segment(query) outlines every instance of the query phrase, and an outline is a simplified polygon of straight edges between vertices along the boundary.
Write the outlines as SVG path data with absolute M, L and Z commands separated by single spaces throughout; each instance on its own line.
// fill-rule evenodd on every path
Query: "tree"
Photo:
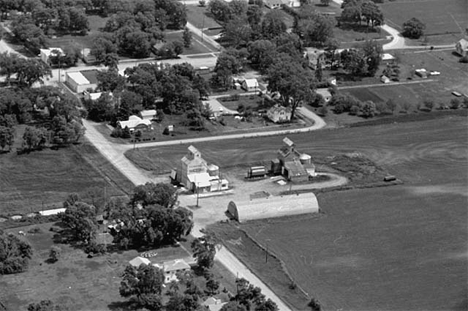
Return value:
M 68 30 L 72 32 L 77 32 L 81 34 L 82 35 L 86 35 L 87 31 L 89 31 L 90 30 L 87 16 L 83 10 L 77 8 L 71 7 L 68 10 L 69 21 L 70 21 Z
M 123 90 L 125 83 L 125 78 L 120 75 L 116 69 L 112 67 L 105 71 L 99 71 L 96 76 L 96 78 L 98 81 L 98 89 L 104 92 L 117 92 Z
M 97 223 L 96 218 L 97 212 L 95 207 L 79 201 L 75 201 L 71 206 L 71 204 L 66 208 L 65 212 L 61 215 L 61 219 L 65 226 L 69 228 L 72 232 L 73 236 L 76 240 L 88 243 L 93 239 L 96 233 L 97 227 Z
M 44 84 L 43 78 L 47 76 L 52 76 L 51 70 L 49 66 L 40 60 L 36 59 L 22 59 L 21 57 L 18 61 L 18 66 L 16 70 L 17 78 L 19 83 L 26 86 L 30 87 L 34 84 L 38 82 L 41 84 Z
M 229 42 L 230 46 L 235 48 L 244 47 L 250 40 L 252 31 L 250 25 L 245 21 L 245 17 L 243 18 L 239 18 L 235 17 L 225 24 L 222 39 L 227 42 Z
M 175 188 L 168 184 L 164 183 L 158 183 L 156 184 L 149 182 L 143 185 L 140 185 L 134 188 L 132 197 L 131 197 L 130 201 L 133 206 L 140 204 L 144 207 L 151 205 L 157 205 L 161 206 L 165 208 L 173 208 L 176 203 L 178 198 L 177 193 Z
M 329 17 L 314 12 L 304 16 L 295 23 L 294 32 L 298 34 L 304 41 L 306 46 L 317 46 L 322 47 L 326 45 L 334 36 L 333 30 L 334 26 L 334 21 Z
M 115 114 L 115 109 L 114 98 L 108 92 L 102 93 L 98 100 L 94 101 L 85 102 L 85 105 L 88 111 L 88 118 L 96 122 L 109 121 L 113 119 Z
M 39 128 L 28 126 L 27 125 L 24 133 L 23 136 L 23 145 L 26 149 L 31 150 L 38 149 L 43 147 L 47 141 L 47 137 L 49 136 L 46 129 L 44 128 Z
M 370 25 L 373 29 L 375 26 L 379 26 L 383 24 L 384 19 L 383 14 L 378 6 L 378 5 L 371 1 L 366 1 L 361 4 L 362 15 L 365 19 L 368 27 Z
M 229 5 L 230 11 L 231 16 L 235 17 L 242 18 L 246 15 L 248 9 L 248 5 L 247 1 L 241 0 L 233 0 L 227 5 Z
M 58 261 L 60 257 L 61 253 L 61 249 L 57 246 L 52 246 L 49 252 L 49 258 L 48 260 L 50 263 L 54 263 Z
M 164 283 L 164 274 L 160 269 L 152 265 L 148 265 L 142 264 L 137 268 L 130 265 L 127 266 L 124 272 L 119 290 L 120 295 L 123 297 L 131 297 L 131 301 L 137 304 L 138 307 L 147 308 L 151 310 L 160 310 L 161 304 L 161 298 L 162 286 Z
M 105 63 L 107 55 L 117 55 L 118 48 L 116 44 L 109 38 L 105 37 L 98 37 L 93 43 L 90 54 L 96 58 L 96 62 L 99 63 Z M 109 63 L 105 65 L 109 66 Z
M 3 126 L 0 125 L 0 146 L 2 149 L 3 150 L 7 145 L 9 148 L 10 151 L 14 142 L 14 129 L 9 127 Z
M 418 19 L 414 17 L 403 23 L 403 33 L 402 31 L 403 36 L 413 39 L 419 39 L 424 33 L 425 27 L 426 27 L 424 23 Z
M 245 307 L 237 302 L 238 301 L 230 301 L 221 308 L 220 311 L 247 311 L 246 307 Z
M 325 6 L 329 6 L 330 0 L 320 0 L 320 3 Z
M 321 311 L 321 305 L 319 301 L 317 300 L 319 299 L 312 298 L 310 302 L 309 301 L 308 305 L 311 309 L 311 311 Z
M 29 259 L 31 259 L 33 252 L 31 246 L 26 242 L 21 240 L 14 235 L 6 234 L 0 231 L 0 275 L 7 274 L 12 274 L 21 272 L 26 271 L 28 267 Z
M 11 75 L 17 72 L 19 63 L 19 58 L 18 54 L 14 53 L 12 54 L 8 52 L 4 52 L 0 54 L 0 73 L 4 75 L 5 75 L 5 81 L 9 86 L 10 82 Z
M 360 25 L 362 18 L 362 12 L 361 1 L 349 1 L 343 3 L 343 12 L 342 10 L 340 21 L 352 23 L 359 23 Z
M 28 311 L 60 311 L 63 309 L 58 305 L 54 304 L 52 301 L 48 300 L 43 300 L 38 303 L 32 303 L 28 305 Z
M 250 25 L 252 27 L 260 25 L 260 24 L 262 20 L 263 12 L 260 6 L 256 5 L 249 5 L 246 13 L 248 22 Z
M 264 17 L 261 26 L 261 32 L 264 38 L 268 39 L 272 39 L 286 32 L 287 27 L 284 21 L 284 12 L 277 10 L 270 10 Z
M 390 98 L 386 103 L 386 107 L 390 110 L 393 115 L 398 106 L 396 102 L 392 99 Z
M 248 58 L 253 66 L 259 70 L 263 73 L 267 73 L 266 72 L 270 65 L 272 65 L 277 55 L 276 49 L 276 45 L 272 42 L 268 40 L 258 40 L 253 42 L 250 42 L 247 48 L 249 54 Z
M 184 29 L 183 36 L 184 46 L 185 48 L 189 48 L 191 45 L 192 38 L 192 34 L 188 28 L 186 26 Z
M 460 106 L 460 100 L 456 98 L 452 98 L 454 99 L 451 99 L 450 104 L 450 108 L 453 109 L 458 109 Z
M 367 102 L 364 102 L 361 109 L 362 113 L 362 116 L 366 118 L 374 117 L 376 114 L 376 106 L 374 102 L 370 101 L 365 101 Z
M 372 40 L 366 40 L 363 45 L 362 48 L 364 54 L 363 56 L 367 66 L 367 75 L 372 76 L 374 76 L 378 69 L 381 61 L 381 57 L 383 52 L 382 45 L 377 42 L 378 41 Z
M 227 88 L 230 82 L 231 76 L 238 73 L 242 70 L 243 66 L 242 65 L 242 61 L 227 51 L 223 51 L 218 57 L 216 65 L 214 70 L 215 74 L 215 78 L 219 78 L 221 86 Z
M 295 112 L 301 103 L 305 103 L 312 102 L 315 96 L 314 90 L 316 86 L 315 78 L 310 70 L 304 68 L 287 55 L 278 58 L 274 64 L 269 68 L 267 73 L 268 89 L 272 92 L 277 92 L 280 94 L 283 105 L 291 107 L 291 120 L 294 118 Z
M 215 239 L 212 235 L 208 234 L 207 236 L 206 234 L 192 241 L 191 248 L 193 253 L 193 257 L 196 259 L 198 267 L 202 269 L 210 269 L 213 265 L 216 252 L 216 243 Z
M 212 13 L 215 18 L 216 19 L 223 22 L 227 22 L 231 17 L 231 12 L 228 3 L 222 0 L 212 0 L 208 2 L 208 7 L 207 9 Z

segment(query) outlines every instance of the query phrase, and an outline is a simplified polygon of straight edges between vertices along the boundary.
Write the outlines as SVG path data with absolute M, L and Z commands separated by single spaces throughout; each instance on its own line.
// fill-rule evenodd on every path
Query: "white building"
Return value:
M 157 111 L 153 109 L 149 110 L 144 110 L 140 111 L 139 116 L 140 114 L 141 119 L 146 120 L 152 120 L 156 117 L 157 113 Z
M 145 258 L 138 256 L 133 259 L 129 261 L 129 264 L 137 268 L 142 264 L 148 265 L 151 264 L 151 261 L 146 258 Z
M 152 129 L 152 124 L 150 120 L 144 120 L 137 116 L 133 115 L 132 114 L 127 121 L 117 121 L 117 126 L 121 128 L 122 129 L 128 128 L 131 132 L 133 132 L 137 130 L 148 130 Z
M 67 72 L 66 75 L 66 83 L 74 92 L 79 93 L 90 90 L 96 90 L 98 82 L 96 76 L 98 70 L 91 70 L 87 71 Z
M 455 48 L 456 53 L 463 57 L 468 55 L 468 40 L 464 39 L 461 39 L 456 43 Z
M 321 96 L 325 101 L 326 103 L 330 101 L 332 97 L 332 96 L 328 88 L 318 88 L 317 90 L 316 88 L 316 93 Z
M 259 85 L 257 79 L 253 79 L 255 78 L 251 79 L 245 79 L 241 84 L 242 89 L 243 89 L 248 92 L 252 91 L 256 91 L 259 90 Z
M 39 55 L 42 61 L 47 64 L 50 64 L 50 56 L 63 56 L 65 55 L 64 51 L 60 48 L 50 48 L 46 49 L 40 49 L 40 55 Z
M 292 112 L 290 107 L 285 107 L 278 104 L 276 104 L 276 105 L 270 108 L 267 112 L 267 117 L 272 121 L 275 123 L 279 123 L 290 122 L 291 118 Z

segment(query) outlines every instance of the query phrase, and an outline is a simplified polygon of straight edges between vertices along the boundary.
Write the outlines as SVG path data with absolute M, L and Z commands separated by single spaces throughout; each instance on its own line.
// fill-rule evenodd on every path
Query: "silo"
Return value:
M 304 153 L 300 155 L 300 160 L 301 164 L 305 165 L 306 164 L 311 164 L 311 156 L 307 154 Z

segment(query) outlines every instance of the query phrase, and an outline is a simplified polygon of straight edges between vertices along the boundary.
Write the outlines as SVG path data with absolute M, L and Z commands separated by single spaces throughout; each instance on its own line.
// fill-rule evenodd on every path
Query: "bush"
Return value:
M 26 232 L 33 234 L 40 233 L 42 233 L 43 232 L 41 228 L 37 227 L 34 227 L 30 229 Z
M 358 115 L 360 111 L 360 108 L 356 105 L 355 105 L 351 107 L 349 114 L 352 115 Z
M 450 102 L 450 108 L 453 109 L 458 109 L 460 106 L 460 100 L 456 98 L 453 98 Z
M 324 117 L 328 114 L 328 110 L 327 106 L 323 106 L 321 107 L 317 110 L 317 114 L 322 117 Z
M 49 255 L 48 262 L 53 263 L 57 262 L 59 259 L 61 254 L 61 250 L 60 248 L 56 246 L 52 246 L 50 250 Z
M 434 107 L 434 101 L 430 99 L 425 99 L 423 103 L 424 107 L 426 107 L 429 111 L 433 111 L 432 110 Z

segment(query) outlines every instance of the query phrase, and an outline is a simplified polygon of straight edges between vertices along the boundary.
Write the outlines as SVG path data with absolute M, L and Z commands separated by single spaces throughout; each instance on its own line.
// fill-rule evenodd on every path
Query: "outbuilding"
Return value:
M 245 79 L 242 83 L 241 85 L 244 90 L 248 92 L 252 91 L 256 91 L 259 89 L 259 85 L 257 79 Z
M 98 70 L 84 70 L 86 71 L 68 72 L 66 74 L 66 81 L 67 85 L 71 88 L 71 90 L 77 93 L 81 93 L 85 91 L 91 90 L 95 90 L 97 87 L 97 76 Z
M 314 193 L 304 193 L 300 194 L 295 194 L 279 196 L 268 196 L 252 200 L 238 201 L 231 201 L 228 205 L 228 214 L 234 219 L 240 222 L 244 222 L 250 220 L 271 218 L 295 215 L 317 213 L 319 212 L 319 205 L 316 197 Z
M 133 259 L 129 261 L 129 264 L 137 268 L 142 264 L 148 265 L 151 264 L 151 261 L 146 258 L 145 258 L 138 256 Z
M 322 96 L 322 97 L 325 101 L 327 103 L 331 100 L 332 96 L 332 95 L 328 89 L 329 88 L 317 88 L 316 91 L 317 94 Z
M 463 57 L 468 55 L 468 40 L 467 40 L 463 38 L 456 43 L 455 48 L 455 52 L 459 54 L 459 55 Z
M 49 65 L 51 64 L 50 59 L 51 55 L 52 57 L 57 56 L 63 56 L 65 55 L 64 51 L 60 48 L 50 48 L 46 49 L 40 49 L 40 57 L 43 62 Z

